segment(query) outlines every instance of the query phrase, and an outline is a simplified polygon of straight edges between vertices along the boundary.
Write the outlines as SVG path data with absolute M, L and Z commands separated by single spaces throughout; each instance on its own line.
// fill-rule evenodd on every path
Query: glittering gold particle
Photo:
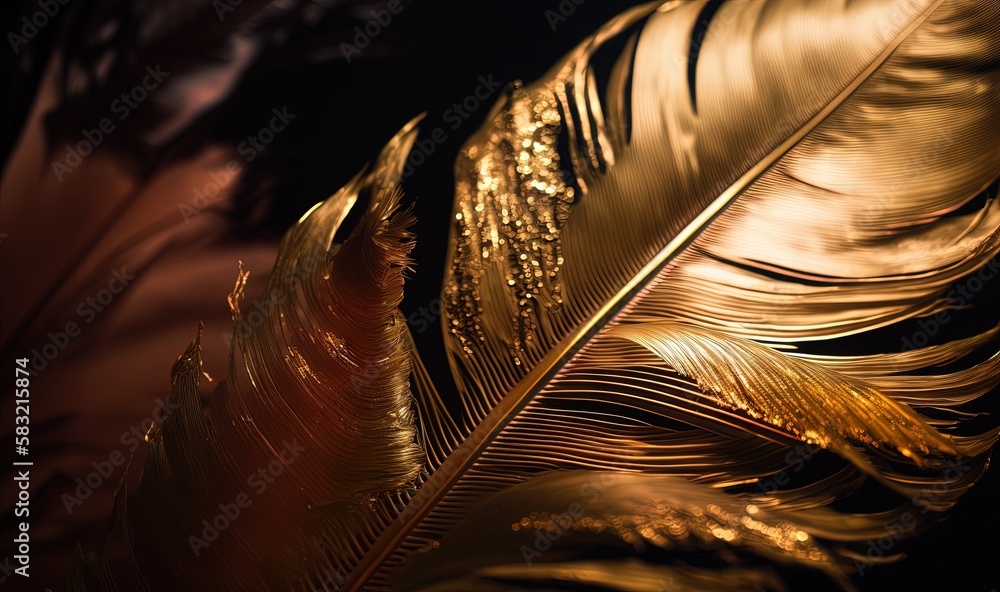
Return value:
M 560 165 L 557 144 L 562 121 L 556 96 L 545 88 L 515 89 L 509 105 L 496 118 L 484 138 L 463 149 L 458 170 L 469 173 L 457 180 L 459 210 L 454 219 L 454 256 L 451 275 L 445 293 L 448 327 L 460 340 L 466 352 L 471 353 L 470 343 L 484 338 L 481 325 L 480 282 L 488 265 L 500 266 L 512 295 L 510 313 L 515 332 L 511 343 L 515 356 L 536 328 L 539 309 L 556 310 L 562 302 L 559 274 L 562 261 L 559 236 L 574 199 L 574 188 L 566 184 Z
M 734 508 L 727 509 L 711 503 L 704 505 L 651 500 L 653 503 L 631 503 L 625 512 L 618 514 L 578 514 L 567 520 L 569 514 L 551 515 L 544 512 L 533 513 L 513 525 L 513 530 L 534 529 L 560 535 L 572 531 L 596 534 L 613 534 L 640 550 L 648 544 L 663 548 L 686 547 L 700 548 L 705 545 L 720 544 L 747 546 L 762 550 L 770 550 L 780 555 L 794 555 L 800 560 L 825 564 L 830 563 L 831 557 L 814 543 L 810 535 L 788 521 L 766 518 L 758 519 L 761 509 L 749 504 L 741 511 Z

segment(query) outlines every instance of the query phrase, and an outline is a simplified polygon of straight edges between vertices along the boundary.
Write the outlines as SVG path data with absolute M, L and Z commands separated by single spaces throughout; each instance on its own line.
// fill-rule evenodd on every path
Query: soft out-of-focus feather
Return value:
M 12 248 L 36 254 L 29 274 L 20 258 L 5 260 L 5 267 L 17 278 L 21 289 L 11 294 L 4 314 L 3 351 L 12 347 L 10 340 L 28 329 L 39 304 L 47 305 L 58 282 L 72 282 L 71 274 L 91 271 L 85 267 L 137 248 L 137 237 L 165 231 L 190 231 L 187 221 L 206 222 L 182 216 L 181 203 L 198 215 L 207 209 L 200 201 L 192 208 L 194 191 L 216 185 L 219 195 L 209 195 L 208 211 L 232 210 L 226 198 L 240 186 L 225 164 L 236 157 L 235 146 L 206 141 L 204 130 L 191 124 L 200 115 L 224 103 L 251 68 L 258 65 L 273 41 L 269 33 L 298 24 L 304 7 L 266 0 L 244 2 L 223 20 L 212 2 L 198 0 L 191 2 L 144 3 L 137 7 L 94 3 L 93 13 L 75 24 L 67 41 L 85 44 L 87 51 L 72 52 L 80 47 L 59 47 L 47 66 L 34 103 L 12 155 L 4 165 L 4 215 L 7 225 L 30 219 L 63 219 L 72 221 L 59 235 L 15 233 L 9 238 Z M 184 163 L 206 161 L 216 175 L 205 180 L 185 179 L 179 175 Z M 197 34 L 181 39 L 177 31 L 193 24 L 203 25 Z M 98 54 L 107 54 L 112 67 L 106 73 L 94 63 Z M 123 101 L 120 96 L 141 87 L 143 101 Z M 177 146 L 185 135 L 199 137 L 193 146 Z M 56 235 L 64 248 L 50 248 Z
M 112 115 L 116 122 L 116 131 L 106 140 L 120 148 L 131 149 L 140 161 L 157 156 L 155 151 L 180 137 L 205 137 L 204 127 L 191 125 L 220 105 L 251 76 L 294 59 L 316 59 L 316 24 L 321 18 L 347 4 L 342 0 L 242 0 L 238 3 L 221 4 L 206 0 L 179 0 L 127 2 L 112 0 L 71 7 L 73 17 L 62 34 L 58 72 L 61 91 L 60 104 L 49 116 L 49 138 L 56 143 L 78 133 L 81 126 L 92 125 L 109 115 L 108 106 L 146 78 L 147 67 L 167 74 L 136 108 L 120 103 Z M 369 1 L 350 3 L 367 9 Z M 129 107 L 127 117 L 118 120 L 125 107 Z
M 220 190 L 216 203 L 186 223 L 177 205 L 189 199 L 191 188 L 205 187 L 224 174 L 232 154 L 224 147 L 208 147 L 192 158 L 176 160 L 141 185 L 109 155 L 93 153 L 75 174 L 82 176 L 59 183 L 53 178 L 44 152 L 35 145 L 37 129 L 31 128 L 3 177 L 2 217 L 12 230 L 0 250 L 0 262 L 5 272 L 2 336 L 7 352 L 32 359 L 33 369 L 45 365 L 33 380 L 32 432 L 48 445 L 33 449 L 40 529 L 35 530 L 39 573 L 65 574 L 75 540 L 94 535 L 105 516 L 114 481 L 106 478 L 90 497 L 78 498 L 76 478 L 85 478 L 112 455 L 143 454 L 142 434 L 166 397 L 163 360 L 171 360 L 191 337 L 191 326 L 177 320 L 205 321 L 209 344 L 206 355 L 216 366 L 225 364 L 228 346 L 223 337 L 233 329 L 225 303 L 204 298 L 210 292 L 230 289 L 234 262 L 242 258 L 249 266 L 266 269 L 273 262 L 275 245 L 266 240 L 238 240 L 231 236 L 227 211 L 236 181 Z M 66 325 L 73 322 L 80 334 L 67 339 Z M 2 512 L 12 516 L 14 500 L 6 500 Z M 247 290 L 256 296 L 264 283 L 255 281 Z M 92 343 L 113 347 L 114 355 L 106 355 Z M 53 359 L 50 351 L 65 339 L 65 345 Z M 109 286 L 118 292 L 108 304 Z M 38 186 L 27 182 L 32 175 L 41 180 Z M 179 200 L 177 186 L 186 192 Z
M 225 303 L 212 296 L 230 289 L 233 266 L 240 259 L 257 272 L 245 290 L 253 299 L 262 292 L 276 252 L 274 241 L 236 233 L 244 176 L 261 162 L 249 164 L 233 142 L 211 140 L 210 114 L 225 108 L 251 73 L 268 72 L 276 61 L 302 55 L 301 47 L 278 38 L 292 30 L 301 34 L 332 2 L 244 1 L 220 20 L 217 3 L 206 0 L 130 2 L 102 1 L 67 4 L 59 14 L 59 32 L 46 62 L 27 63 L 40 79 L 31 107 L 2 170 L 0 211 L 5 233 L 0 259 L 3 274 L 0 341 L 5 358 L 26 356 L 46 364 L 33 381 L 32 432 L 47 445 L 33 448 L 36 514 L 34 570 L 56 577 L 67 574 L 75 542 L 97 534 L 117 477 L 102 477 L 100 487 L 78 485 L 106 462 L 136 453 L 138 465 L 145 451 L 142 436 L 168 394 L 162 379 L 166 365 L 190 341 L 193 324 L 204 321 L 203 355 L 211 368 L 226 366 L 232 322 Z M 19 60 L 45 54 L 40 39 L 19 48 Z M 63 344 L 68 322 L 81 331 Z M 13 501 L 4 502 L 3 514 L 13 516 Z M 134 93 L 139 102 L 121 100 L 122 93 Z M 109 284 L 116 291 L 109 304 Z

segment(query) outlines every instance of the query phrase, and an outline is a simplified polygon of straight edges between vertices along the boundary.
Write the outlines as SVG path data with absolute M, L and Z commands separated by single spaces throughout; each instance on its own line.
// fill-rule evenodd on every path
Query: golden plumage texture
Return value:
M 1000 383 L 995 329 L 902 352 L 824 351 L 815 344 L 905 327 L 905 321 L 964 306 L 951 295 L 956 283 L 993 265 L 1000 249 L 1000 208 L 995 197 L 1000 160 L 1000 4 L 962 0 L 868 0 L 820 3 L 787 0 L 653 3 L 629 10 L 584 41 L 538 82 L 512 86 L 459 155 L 441 325 L 462 413 L 453 418 L 435 391 L 445 378 L 428 374 L 397 312 L 409 249 L 408 212 L 397 212 L 399 171 L 416 133 L 413 121 L 391 142 L 370 174 L 361 176 L 289 231 L 274 276 L 282 278 L 318 258 L 322 264 L 295 283 L 272 279 L 273 313 L 241 338 L 250 316 L 232 296 L 241 361 L 203 416 L 195 402 L 200 365 L 195 344 L 175 366 L 175 393 L 182 409 L 157 428 L 133 521 L 187 586 L 269 589 L 557 589 L 661 590 L 665 584 L 712 590 L 781 588 L 781 565 L 809 568 L 845 589 L 865 562 L 864 545 L 890 523 L 913 519 L 906 536 L 927 527 L 980 478 L 999 432 L 963 433 L 967 406 Z M 206 548 L 207 559 L 192 559 L 186 537 L 257 468 L 276 459 L 287 473 L 220 542 Z M 370 199 L 369 211 L 344 246 L 328 249 L 333 233 L 358 195 Z M 815 455 L 823 459 L 810 481 L 775 483 L 774 476 Z M 591 58 L 610 47 L 619 52 L 608 75 L 595 73 Z M 300 460 L 280 459 L 281 442 L 298 437 L 306 444 Z M 888 504 L 866 506 L 862 487 L 882 489 Z
M 411 212 L 400 210 L 398 190 L 393 184 L 416 133 L 412 123 L 388 145 L 371 173 L 363 175 L 306 214 L 285 236 L 264 298 L 248 308 L 240 303 L 248 272 L 240 268 L 230 302 L 234 320 L 234 345 L 228 380 L 219 383 L 205 412 L 197 385 L 208 377 L 202 367 L 199 336 L 173 367 L 172 413 L 146 435 L 150 450 L 132 515 L 138 547 L 156 553 L 157 562 L 134 567 L 133 578 L 157 589 L 165 583 L 187 589 L 292 589 L 314 578 L 339 574 L 351 552 L 350 538 L 381 528 L 380 517 L 394 501 L 376 498 L 381 492 L 402 490 L 416 482 L 424 467 L 424 453 L 415 442 L 416 428 L 409 385 L 410 349 L 397 308 L 402 297 L 403 271 L 409 266 Z M 370 200 L 368 211 L 343 245 L 330 245 L 336 230 L 360 196 Z M 323 560 L 303 568 L 303 557 Z

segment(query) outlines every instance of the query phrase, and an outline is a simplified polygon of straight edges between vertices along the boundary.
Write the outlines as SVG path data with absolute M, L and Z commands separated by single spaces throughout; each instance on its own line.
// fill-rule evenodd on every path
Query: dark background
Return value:
M 503 82 L 536 79 L 582 38 L 636 1 L 579 0 L 572 13 L 553 30 L 545 11 L 558 9 L 558 0 L 479 0 L 475 2 L 402 0 L 404 8 L 362 53 L 346 64 L 340 51 L 292 61 L 282 67 L 250 75 L 225 108 L 199 124 L 209 138 L 238 140 L 266 125 L 272 107 L 285 105 L 299 118 L 271 144 L 264 158 L 257 159 L 244 189 L 245 199 L 249 204 L 265 181 L 273 183 L 272 198 L 264 220 L 244 221 L 244 232 L 279 235 L 311 205 L 340 188 L 379 152 L 384 143 L 412 117 L 425 111 L 421 139 L 441 126 L 448 138 L 403 184 L 408 198 L 416 200 L 416 268 L 409 278 L 403 309 L 407 315 L 431 305 L 440 290 L 453 191 L 452 166 L 461 143 L 479 126 L 500 91 L 481 105 L 455 130 L 444 112 L 474 92 L 481 76 Z M 972 590 L 986 592 L 1000 584 L 997 537 L 1000 527 L 995 504 L 1000 497 L 1000 479 L 995 468 L 960 501 L 945 521 L 903 548 L 910 557 L 901 563 L 871 569 L 855 581 L 862 590 Z M 3 65 L 3 101 L 0 153 L 5 161 L 30 104 L 42 68 L 58 34 L 91 0 L 73 0 L 16 57 L 5 39 L 1 52 Z M 997 320 L 1000 282 L 991 282 L 977 297 L 977 310 L 957 313 L 944 332 L 959 338 Z M 367 8 L 336 8 L 316 27 L 328 48 L 355 38 L 354 26 L 368 21 Z M 436 324 L 431 329 L 416 336 L 426 361 L 435 377 L 448 375 Z M 38 10 L 36 2 L 6 2 L 2 32 L 20 30 L 20 18 Z M 899 350 L 899 337 L 886 335 L 880 343 L 865 343 L 865 349 L 881 346 L 885 351 Z M 831 348 L 849 348 L 858 344 L 832 343 Z M 996 407 L 995 394 L 982 408 Z M 997 424 L 993 420 L 980 424 L 982 428 Z

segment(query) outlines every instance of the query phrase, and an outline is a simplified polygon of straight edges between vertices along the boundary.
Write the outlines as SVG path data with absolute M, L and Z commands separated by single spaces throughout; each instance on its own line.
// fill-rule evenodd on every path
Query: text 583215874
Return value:
M 15 378 L 15 451 L 19 460 L 14 461 L 17 498 L 15 505 L 15 516 L 20 519 L 14 541 L 18 553 L 13 557 L 20 566 L 13 571 L 19 575 L 29 578 L 30 546 L 29 528 L 30 470 L 31 462 L 27 460 L 30 442 L 29 438 L 30 432 L 30 376 L 27 358 L 16 359 Z
M 30 412 L 29 397 L 30 374 L 27 368 L 28 358 L 16 359 L 17 365 L 15 369 L 15 396 L 16 400 L 15 419 L 15 451 L 20 456 L 27 456 L 29 443 L 29 418 Z

